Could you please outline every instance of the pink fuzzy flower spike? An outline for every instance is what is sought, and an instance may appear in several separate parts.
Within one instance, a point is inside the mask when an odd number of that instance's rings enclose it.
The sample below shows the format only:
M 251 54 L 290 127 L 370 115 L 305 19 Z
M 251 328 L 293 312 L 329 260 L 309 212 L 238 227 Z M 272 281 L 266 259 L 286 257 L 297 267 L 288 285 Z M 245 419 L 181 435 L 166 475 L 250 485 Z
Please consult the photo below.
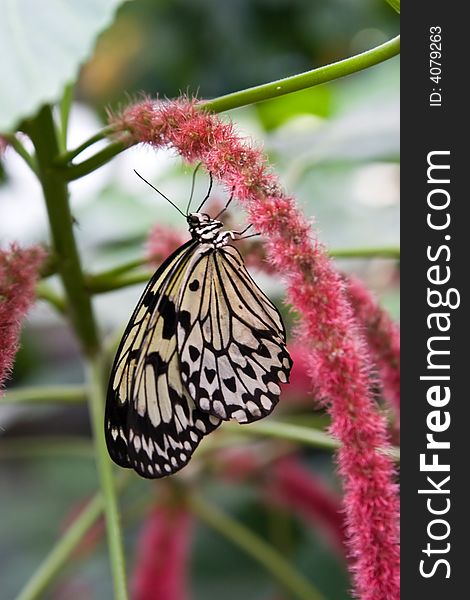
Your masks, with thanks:
M 11 370 L 18 347 L 21 322 L 32 305 L 35 299 L 35 285 L 39 274 L 39 270 L 45 258 L 46 254 L 44 250 L 38 246 L 22 249 L 13 244 L 9 251 L 0 250 L 0 394 L 4 383 Z
M 341 441 L 338 457 L 339 470 L 344 480 L 344 509 L 346 514 L 348 545 L 352 561 L 356 596 L 362 600 L 399 600 L 398 498 L 394 466 L 389 456 L 383 451 L 389 444 L 384 420 L 377 411 L 370 387 L 372 367 L 370 357 L 347 298 L 344 282 L 332 265 L 325 250 L 314 234 L 311 225 L 298 210 L 293 198 L 285 195 L 261 151 L 237 136 L 232 125 L 211 114 L 203 112 L 201 104 L 183 98 L 172 102 L 156 103 L 148 100 L 130 107 L 112 121 L 116 132 L 122 139 L 132 142 L 146 142 L 157 148 L 164 146 L 173 148 L 189 162 L 201 161 L 214 176 L 224 182 L 246 208 L 255 230 L 267 236 L 268 258 L 287 279 L 289 300 L 301 316 L 302 324 L 300 330 L 308 351 L 312 380 L 332 419 L 331 433 Z
M 187 580 L 188 558 L 192 524 L 191 517 L 186 511 L 179 507 L 172 509 L 162 506 L 155 508 L 144 523 L 138 547 L 136 566 L 133 578 L 133 589 L 132 600 L 184 600 L 188 598 L 187 589 Z
M 368 344 L 380 373 L 381 381 L 385 398 L 390 402 L 396 418 L 395 425 L 399 429 L 400 399 L 400 334 L 399 327 L 381 307 L 363 283 L 356 278 L 351 277 L 346 280 L 348 295 L 357 319 L 364 327 Z

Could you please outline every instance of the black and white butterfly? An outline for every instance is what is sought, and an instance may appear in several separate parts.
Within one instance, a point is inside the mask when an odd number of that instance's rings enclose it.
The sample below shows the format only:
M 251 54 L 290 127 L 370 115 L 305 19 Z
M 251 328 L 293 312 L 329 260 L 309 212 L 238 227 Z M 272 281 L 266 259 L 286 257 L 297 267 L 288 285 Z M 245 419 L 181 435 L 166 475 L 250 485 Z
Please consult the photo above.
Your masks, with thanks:
M 152 277 L 136 307 L 120 343 L 111 372 L 106 401 L 105 433 L 108 450 L 113 461 L 122 467 L 131 468 L 145 478 L 157 478 L 172 474 L 185 466 L 202 438 L 218 427 L 223 420 L 235 419 L 240 423 L 249 423 L 269 415 L 279 400 L 280 384 L 288 381 L 292 362 L 286 347 L 286 332 L 279 312 L 249 276 L 239 251 L 229 243 L 241 238 L 244 232 L 224 231 L 222 222 L 217 219 L 231 202 L 214 218 L 199 211 L 209 196 L 212 184 L 211 177 L 211 186 L 197 212 L 185 215 L 192 238 L 169 256 Z

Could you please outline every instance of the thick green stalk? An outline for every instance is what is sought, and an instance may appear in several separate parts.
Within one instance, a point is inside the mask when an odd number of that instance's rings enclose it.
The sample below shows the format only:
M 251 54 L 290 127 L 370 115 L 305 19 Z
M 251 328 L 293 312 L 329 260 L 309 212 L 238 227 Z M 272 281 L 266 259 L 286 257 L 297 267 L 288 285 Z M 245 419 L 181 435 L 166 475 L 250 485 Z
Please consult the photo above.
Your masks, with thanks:
M 85 353 L 89 355 L 95 353 L 99 346 L 98 336 L 89 296 L 85 288 L 79 256 L 73 232 L 73 220 L 68 200 L 68 191 L 67 184 L 62 175 L 53 167 L 54 159 L 60 150 L 51 108 L 45 105 L 34 120 L 29 121 L 27 129 L 35 147 L 38 166 L 38 174 L 44 193 L 58 269 L 62 279 L 67 298 L 67 306 L 75 329 L 78 335 Z
M 271 546 L 253 533 L 247 528 L 224 513 L 214 506 L 210 506 L 202 499 L 192 496 L 187 501 L 190 509 L 199 519 L 236 545 L 266 568 L 279 582 L 297 598 L 301 600 L 325 600 L 324 596 L 280 554 Z
M 87 380 L 89 387 L 89 401 L 92 425 L 94 430 L 97 465 L 104 499 L 110 559 L 116 600 L 128 600 L 121 531 L 113 480 L 112 467 L 104 441 L 103 430 L 103 384 L 101 377 L 99 351 L 99 336 L 93 313 L 89 292 L 86 287 L 73 231 L 73 220 L 68 200 L 68 188 L 63 172 L 55 168 L 55 161 L 60 151 L 58 136 L 50 107 L 45 105 L 34 119 L 27 124 L 27 129 L 35 147 L 39 169 L 38 173 L 46 202 L 55 254 L 67 301 L 67 305 L 73 325 L 87 359 Z

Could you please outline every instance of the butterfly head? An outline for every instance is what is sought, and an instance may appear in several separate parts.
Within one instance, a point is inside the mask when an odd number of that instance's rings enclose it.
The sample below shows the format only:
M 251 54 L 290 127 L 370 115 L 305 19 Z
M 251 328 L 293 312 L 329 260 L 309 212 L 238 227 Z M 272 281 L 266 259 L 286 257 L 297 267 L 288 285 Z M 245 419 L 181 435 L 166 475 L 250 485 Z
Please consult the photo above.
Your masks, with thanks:
M 192 237 L 203 243 L 209 243 L 215 240 L 219 235 L 219 230 L 223 227 L 223 223 L 217 220 L 213 219 L 206 213 L 191 213 L 187 216 L 187 220 L 189 227 L 189 231 Z

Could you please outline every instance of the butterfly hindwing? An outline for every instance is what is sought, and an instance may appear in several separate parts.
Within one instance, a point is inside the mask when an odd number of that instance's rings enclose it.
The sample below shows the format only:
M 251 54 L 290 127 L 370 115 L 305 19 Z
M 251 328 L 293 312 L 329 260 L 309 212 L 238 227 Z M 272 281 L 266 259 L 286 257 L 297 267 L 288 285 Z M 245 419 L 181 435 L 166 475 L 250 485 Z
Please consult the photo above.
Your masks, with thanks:
M 179 309 L 185 320 L 178 327 L 177 342 L 181 365 L 182 378 L 191 396 L 202 411 L 208 412 L 224 420 L 233 418 L 242 423 L 248 423 L 259 419 L 270 413 L 279 400 L 280 384 L 288 381 L 292 363 L 285 344 L 285 330 L 278 311 L 250 277 L 239 252 L 231 246 L 214 249 L 202 243 L 196 250 L 189 264 Z
M 111 373 L 107 397 L 105 425 L 106 439 L 109 452 L 114 461 L 121 466 L 135 469 L 141 476 L 153 478 L 170 474 L 179 470 L 187 463 L 202 437 L 217 427 L 220 422 L 218 418 L 200 410 L 191 398 L 182 382 L 177 347 L 176 331 L 178 320 L 177 305 L 188 264 L 197 246 L 191 240 L 179 249 L 158 269 L 143 294 L 129 322 L 117 353 Z

